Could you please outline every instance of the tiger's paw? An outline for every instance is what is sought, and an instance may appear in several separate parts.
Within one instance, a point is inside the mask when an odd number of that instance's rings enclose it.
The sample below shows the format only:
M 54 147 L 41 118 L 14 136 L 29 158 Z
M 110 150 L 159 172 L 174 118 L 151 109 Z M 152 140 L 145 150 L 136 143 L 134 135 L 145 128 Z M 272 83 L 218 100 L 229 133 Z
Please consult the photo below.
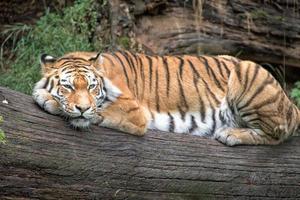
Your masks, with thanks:
M 230 129 L 232 128 L 221 128 L 217 130 L 214 135 L 214 138 L 220 142 L 228 146 L 233 146 L 237 145 L 242 144 L 242 140 L 236 135 L 235 135 L 233 130 Z
M 52 96 L 47 90 L 43 89 L 39 89 L 34 91 L 33 96 L 34 99 L 37 104 L 46 111 L 50 113 L 50 114 L 57 115 L 61 114 L 61 111 L 59 103 L 55 100 L 54 100 Z

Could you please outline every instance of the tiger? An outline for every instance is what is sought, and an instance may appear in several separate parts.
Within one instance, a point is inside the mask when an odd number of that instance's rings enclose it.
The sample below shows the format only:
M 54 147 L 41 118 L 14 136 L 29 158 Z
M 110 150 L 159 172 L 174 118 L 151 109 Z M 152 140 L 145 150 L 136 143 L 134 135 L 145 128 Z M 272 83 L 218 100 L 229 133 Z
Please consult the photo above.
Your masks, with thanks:
M 72 126 L 79 129 L 86 128 L 93 124 L 138 136 L 143 136 L 147 130 L 157 130 L 161 132 L 169 132 L 196 135 L 214 139 L 228 146 L 243 145 L 277 145 L 298 131 L 300 122 L 300 113 L 298 108 L 288 97 L 277 80 L 266 70 L 257 63 L 226 55 L 211 56 L 207 55 L 194 56 L 190 55 L 169 55 L 161 56 L 149 55 L 127 51 L 117 51 L 113 52 L 71 52 L 57 58 L 44 53 L 40 58 L 42 78 L 35 85 L 33 91 L 33 99 L 41 108 L 51 114 L 64 116 Z

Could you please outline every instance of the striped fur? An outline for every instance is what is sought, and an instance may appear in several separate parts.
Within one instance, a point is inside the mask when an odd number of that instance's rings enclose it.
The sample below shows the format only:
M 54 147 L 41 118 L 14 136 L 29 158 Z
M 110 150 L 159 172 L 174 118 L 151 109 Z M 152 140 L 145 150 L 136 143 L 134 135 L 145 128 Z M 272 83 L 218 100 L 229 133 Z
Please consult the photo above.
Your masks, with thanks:
M 41 61 L 42 65 L 43 77 L 36 85 L 33 92 L 34 99 L 45 110 L 53 114 L 62 114 L 68 118 L 73 126 L 80 127 L 85 127 L 93 123 L 106 127 L 113 128 L 136 135 L 143 135 L 147 129 L 152 129 L 180 133 L 186 133 L 214 138 L 221 142 L 230 146 L 241 144 L 277 144 L 296 132 L 300 121 L 300 114 L 298 109 L 288 98 L 276 80 L 265 69 L 250 61 L 243 61 L 230 56 L 150 56 L 142 54 L 136 54 L 126 51 L 100 54 L 83 52 L 74 52 L 57 59 L 43 54 Z

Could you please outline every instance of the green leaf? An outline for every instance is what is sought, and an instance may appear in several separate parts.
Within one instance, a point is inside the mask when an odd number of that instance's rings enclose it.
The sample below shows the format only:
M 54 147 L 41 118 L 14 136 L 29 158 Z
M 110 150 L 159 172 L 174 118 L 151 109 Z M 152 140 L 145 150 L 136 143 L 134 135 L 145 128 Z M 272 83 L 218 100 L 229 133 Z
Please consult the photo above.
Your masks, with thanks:
M 0 143 L 4 144 L 6 141 L 6 137 L 4 131 L 3 132 L 0 128 Z

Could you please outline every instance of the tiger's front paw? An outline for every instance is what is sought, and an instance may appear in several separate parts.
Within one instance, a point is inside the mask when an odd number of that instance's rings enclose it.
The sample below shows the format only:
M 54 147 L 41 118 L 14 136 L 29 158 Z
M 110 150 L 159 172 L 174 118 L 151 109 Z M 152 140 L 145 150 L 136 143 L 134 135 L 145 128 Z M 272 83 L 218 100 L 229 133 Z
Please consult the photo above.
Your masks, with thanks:
M 62 113 L 61 110 L 59 103 L 57 102 L 47 90 L 43 89 L 38 89 L 34 91 L 33 96 L 34 99 L 39 106 L 49 113 L 54 115 L 58 115 Z

